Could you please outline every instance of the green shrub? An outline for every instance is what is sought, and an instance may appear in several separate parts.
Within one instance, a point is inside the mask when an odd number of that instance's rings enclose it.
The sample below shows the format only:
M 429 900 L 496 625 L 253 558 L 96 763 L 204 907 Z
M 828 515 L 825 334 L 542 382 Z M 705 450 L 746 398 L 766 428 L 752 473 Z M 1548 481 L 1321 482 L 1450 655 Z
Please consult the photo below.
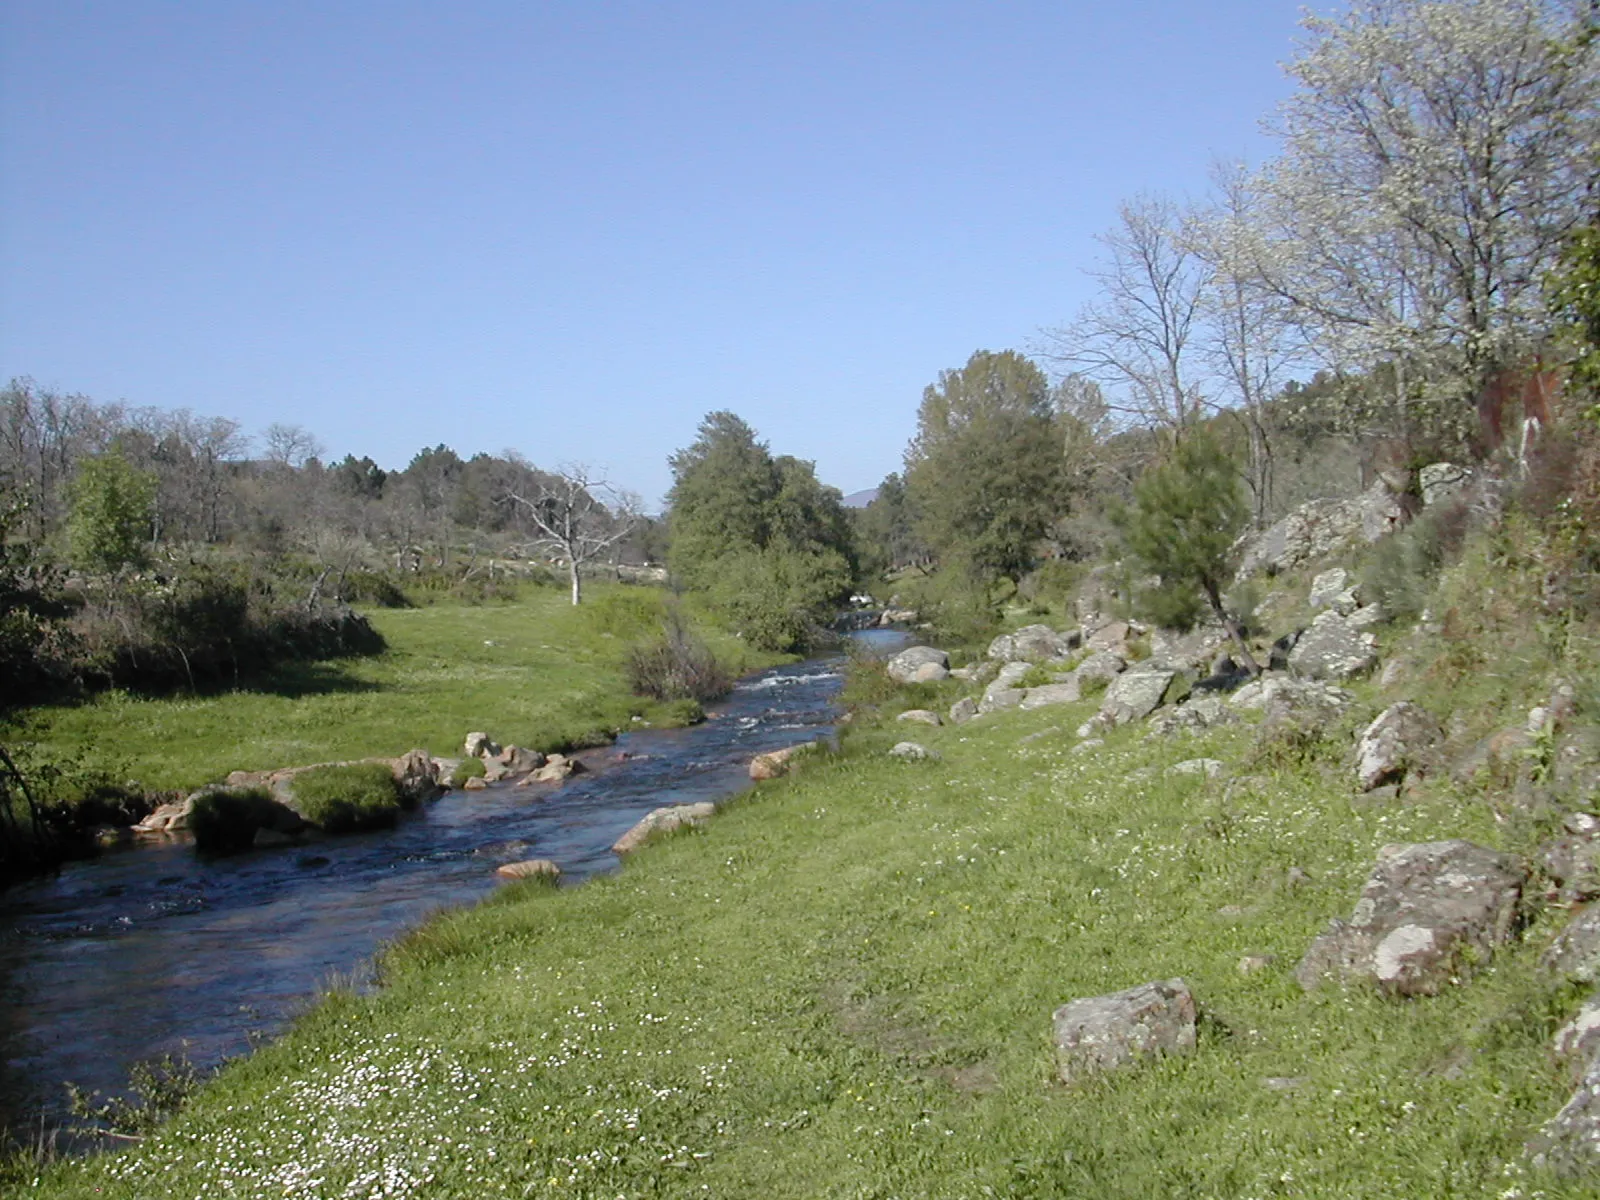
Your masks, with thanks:
M 709 598 L 731 628 L 752 646 L 762 651 L 791 652 L 808 647 L 832 620 L 838 606 L 849 593 L 853 573 L 844 556 L 832 551 L 806 552 L 780 547 L 729 555 L 719 560 Z
M 390 827 L 396 823 L 403 807 L 403 798 L 389 767 L 380 763 L 356 763 L 313 768 L 295 776 L 293 783 L 294 806 L 307 821 L 328 832 L 343 832 Z
M 629 640 L 643 638 L 661 626 L 665 618 L 666 598 L 660 590 L 653 588 L 613 589 L 587 601 L 584 608 L 588 624 L 595 632 Z
M 661 632 L 653 640 L 633 647 L 626 656 L 623 666 L 628 685 L 635 694 L 666 701 L 706 701 L 725 695 L 732 687 L 732 680 L 705 643 L 690 629 L 676 609 L 669 609 L 662 619 Z
M 1459 556 L 1470 522 L 1470 513 L 1465 503 L 1441 503 L 1426 511 L 1405 528 L 1375 544 L 1359 575 L 1367 600 L 1379 602 L 1390 620 L 1412 620 L 1423 610 L 1442 570 Z
M 454 769 L 448 781 L 449 786 L 453 789 L 461 789 L 469 779 L 486 776 L 487 766 L 480 757 L 468 757 L 460 762 Z
M 189 825 L 198 849 L 206 853 L 227 854 L 240 852 L 251 848 L 256 830 L 272 823 L 277 807 L 269 791 L 262 787 L 246 788 L 219 788 L 207 791 L 196 798 L 189 820 Z
M 656 723 L 660 726 L 671 728 L 681 728 L 703 723 L 706 718 L 706 713 L 700 701 L 692 698 L 684 698 L 665 703 L 659 712 Z

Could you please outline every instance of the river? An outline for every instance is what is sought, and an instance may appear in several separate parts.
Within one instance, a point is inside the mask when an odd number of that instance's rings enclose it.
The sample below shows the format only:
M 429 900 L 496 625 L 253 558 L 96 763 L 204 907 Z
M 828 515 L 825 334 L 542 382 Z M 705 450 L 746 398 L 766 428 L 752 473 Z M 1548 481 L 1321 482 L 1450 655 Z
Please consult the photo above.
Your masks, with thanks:
M 331 983 L 366 984 L 376 951 L 442 908 L 475 902 L 496 887 L 495 867 L 530 856 L 553 859 L 569 884 L 617 866 L 610 844 L 655 806 L 721 799 L 748 785 L 747 762 L 756 754 L 823 735 L 835 724 L 843 658 L 801 662 L 748 677 L 695 728 L 625 733 L 614 745 L 581 755 L 591 770 L 540 796 L 505 785 L 448 794 L 394 829 L 208 861 L 184 843 L 135 847 L 66 866 L 57 876 L 19 885 L 0 895 L 0 1123 L 16 1130 L 58 1127 L 65 1112 L 66 1083 L 111 1094 L 124 1087 L 131 1065 L 172 1053 L 203 1069 L 249 1051 L 255 1039 L 272 1036 Z M 852 635 L 879 651 L 902 644 L 905 635 L 884 629 Z

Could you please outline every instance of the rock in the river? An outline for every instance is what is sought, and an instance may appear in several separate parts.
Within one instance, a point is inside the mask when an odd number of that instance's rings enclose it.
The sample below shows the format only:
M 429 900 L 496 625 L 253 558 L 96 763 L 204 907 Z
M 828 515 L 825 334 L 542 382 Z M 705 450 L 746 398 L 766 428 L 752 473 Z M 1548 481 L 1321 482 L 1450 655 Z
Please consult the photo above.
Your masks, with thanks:
M 448 790 L 442 777 L 439 765 L 426 750 L 418 748 L 392 761 L 390 765 L 403 804 L 408 807 L 436 799 Z
M 936 682 L 948 675 L 949 657 L 945 651 L 926 646 L 915 646 L 902 651 L 891 658 L 886 665 L 887 674 L 896 682 L 903 684 L 915 682 Z
M 1432 995 L 1467 969 L 1473 957 L 1486 960 L 1511 934 L 1520 900 L 1523 874 L 1514 858 L 1462 840 L 1384 846 L 1349 923 L 1335 920 L 1307 951 L 1295 974 L 1307 991 L 1329 978 L 1370 978 L 1391 995 Z
M 534 878 L 539 879 L 558 880 L 561 875 L 560 866 L 548 859 L 532 859 L 504 864 L 497 868 L 496 873 L 500 877 L 513 880 Z
M 631 853 L 650 841 L 685 828 L 702 826 L 716 813 L 715 805 L 709 802 L 663 807 L 652 810 L 612 845 L 613 852 L 619 855 Z
M 1153 982 L 1112 994 L 1073 1001 L 1054 1011 L 1053 1032 L 1059 1078 L 1065 1083 L 1075 1083 L 1148 1056 L 1190 1052 L 1196 1045 L 1196 1008 L 1190 991 L 1182 978 Z
M 1356 768 L 1358 784 L 1364 793 L 1390 783 L 1401 783 L 1410 775 L 1425 773 L 1435 765 L 1437 747 L 1444 739 L 1444 731 L 1437 721 L 1418 706 L 1407 700 L 1390 706 L 1371 723 L 1358 740 Z

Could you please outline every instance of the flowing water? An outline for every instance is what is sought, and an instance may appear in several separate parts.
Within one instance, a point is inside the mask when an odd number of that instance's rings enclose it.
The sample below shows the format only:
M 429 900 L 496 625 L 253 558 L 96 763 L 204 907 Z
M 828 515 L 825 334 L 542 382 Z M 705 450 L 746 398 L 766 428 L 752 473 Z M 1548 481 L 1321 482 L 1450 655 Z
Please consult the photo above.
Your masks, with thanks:
M 62 1117 L 66 1082 L 111 1094 L 122 1089 L 132 1063 L 173 1053 L 203 1069 L 249 1050 L 253 1038 L 275 1034 L 329 982 L 362 984 L 369 978 L 374 952 L 441 908 L 474 902 L 493 889 L 498 864 L 533 857 L 553 859 L 569 883 L 616 866 L 610 845 L 648 811 L 659 806 L 719 799 L 747 785 L 747 762 L 753 755 L 824 735 L 836 721 L 842 659 L 808 661 L 745 678 L 704 724 L 690 729 L 628 732 L 610 747 L 580 756 L 592 770 L 551 791 L 495 785 L 484 791 L 449 793 L 394 829 L 208 861 L 184 843 L 137 847 L 66 867 L 58 876 L 16 887 L 0 896 L 0 1125 L 53 1127 Z M 904 642 L 893 630 L 853 635 L 880 651 Z

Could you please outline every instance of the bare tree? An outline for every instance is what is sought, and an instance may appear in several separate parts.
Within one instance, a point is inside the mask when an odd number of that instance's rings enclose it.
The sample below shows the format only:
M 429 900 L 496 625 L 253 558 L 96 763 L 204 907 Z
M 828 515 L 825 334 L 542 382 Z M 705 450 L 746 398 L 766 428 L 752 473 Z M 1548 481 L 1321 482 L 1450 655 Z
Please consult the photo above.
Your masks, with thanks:
M 1091 275 L 1100 283 L 1101 295 L 1086 305 L 1068 325 L 1046 333 L 1041 355 L 1065 371 L 1091 379 L 1105 387 L 1107 407 L 1123 423 L 1180 432 L 1202 409 L 1202 394 L 1192 370 L 1193 341 L 1207 267 L 1182 238 L 1182 215 L 1169 199 L 1145 196 L 1119 205 L 1119 225 L 1099 238 L 1108 255 Z
M 1291 366 L 1305 357 L 1285 302 L 1262 282 L 1258 267 L 1262 257 L 1260 199 L 1243 164 L 1216 164 L 1212 167 L 1212 196 L 1209 203 L 1193 212 L 1186 224 L 1186 240 L 1209 270 L 1200 305 L 1200 349 L 1209 366 L 1220 404 L 1245 428 L 1248 450 L 1247 482 L 1253 495 L 1252 516 L 1255 527 L 1264 528 L 1270 516 L 1273 484 L 1273 458 L 1268 406 L 1278 393 Z
M 581 568 L 626 537 L 640 518 L 641 502 L 637 496 L 617 489 L 582 464 L 563 464 L 552 473 L 543 473 L 522 490 L 508 492 L 505 499 L 523 512 L 537 532 L 533 544 L 565 562 L 568 568 L 573 606 L 581 603 Z M 609 508 L 599 497 L 608 497 L 612 502 Z
M 267 428 L 263 435 L 264 460 L 286 467 L 299 468 L 311 459 L 319 457 L 324 451 L 322 443 L 311 433 L 299 425 L 275 423 Z

